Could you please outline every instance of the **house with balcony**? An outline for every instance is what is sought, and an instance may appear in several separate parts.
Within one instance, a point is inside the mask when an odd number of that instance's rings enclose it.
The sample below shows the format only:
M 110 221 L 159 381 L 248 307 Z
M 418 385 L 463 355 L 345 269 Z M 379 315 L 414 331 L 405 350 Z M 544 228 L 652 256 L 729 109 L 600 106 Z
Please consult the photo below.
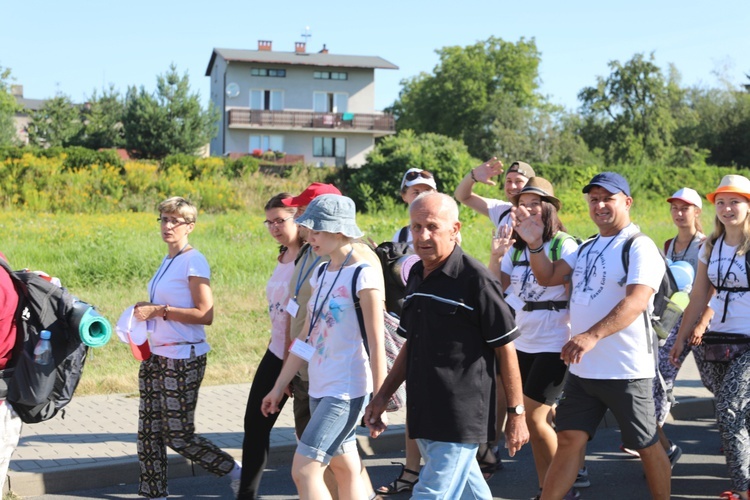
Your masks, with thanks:
M 395 123 L 393 115 L 374 110 L 375 69 L 399 69 L 395 65 L 379 57 L 330 54 L 326 48 L 316 53 L 308 53 L 304 42 L 296 42 L 294 52 L 272 51 L 272 41 L 258 41 L 258 50 L 214 49 L 206 71 L 210 80 L 210 100 L 220 112 L 218 134 L 210 144 L 211 155 L 248 154 L 271 151 L 297 155 L 307 163 L 323 166 L 362 166 L 367 154 L 374 146 L 376 138 L 395 133 Z

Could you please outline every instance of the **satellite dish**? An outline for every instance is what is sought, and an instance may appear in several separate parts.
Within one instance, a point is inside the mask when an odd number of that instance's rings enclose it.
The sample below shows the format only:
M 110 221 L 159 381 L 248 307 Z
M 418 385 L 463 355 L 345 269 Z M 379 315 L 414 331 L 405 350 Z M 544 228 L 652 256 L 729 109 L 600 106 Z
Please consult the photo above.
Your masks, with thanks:
M 240 92 L 240 88 L 238 84 L 233 82 L 228 84 L 227 85 L 225 91 L 227 96 L 231 98 L 237 97 L 238 96 Z

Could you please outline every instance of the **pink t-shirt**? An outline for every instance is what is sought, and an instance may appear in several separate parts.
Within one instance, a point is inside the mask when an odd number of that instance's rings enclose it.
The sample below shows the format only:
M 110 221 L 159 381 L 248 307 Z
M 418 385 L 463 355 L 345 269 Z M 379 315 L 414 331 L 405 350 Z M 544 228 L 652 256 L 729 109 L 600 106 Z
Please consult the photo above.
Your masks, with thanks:
M 286 332 L 287 325 L 289 324 L 290 318 L 286 311 L 287 304 L 290 297 L 289 283 L 294 271 L 294 260 L 287 263 L 283 263 L 279 262 L 275 268 L 266 286 L 266 295 L 268 302 L 268 309 L 271 322 L 271 337 L 268 349 L 276 356 L 280 359 L 283 359 L 285 346 Z

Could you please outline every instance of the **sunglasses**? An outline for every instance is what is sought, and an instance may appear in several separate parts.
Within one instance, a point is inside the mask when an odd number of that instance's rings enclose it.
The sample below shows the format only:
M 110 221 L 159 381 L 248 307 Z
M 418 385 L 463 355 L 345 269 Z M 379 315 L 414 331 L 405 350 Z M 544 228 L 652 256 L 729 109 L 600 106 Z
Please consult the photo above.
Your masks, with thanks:
M 433 178 L 433 174 L 425 170 L 420 171 L 410 171 L 406 173 L 404 179 L 409 182 L 415 180 L 420 177 L 427 179 Z

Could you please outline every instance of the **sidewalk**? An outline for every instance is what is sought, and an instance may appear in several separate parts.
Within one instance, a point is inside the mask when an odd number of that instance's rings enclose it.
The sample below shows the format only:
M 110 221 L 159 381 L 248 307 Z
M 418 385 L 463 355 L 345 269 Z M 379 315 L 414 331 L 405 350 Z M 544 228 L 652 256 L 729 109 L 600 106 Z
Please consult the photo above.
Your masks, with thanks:
M 64 418 L 57 417 L 45 423 L 24 426 L 21 440 L 12 460 L 6 485 L 21 497 L 97 488 L 123 483 L 138 483 L 138 466 L 136 452 L 136 436 L 138 397 L 125 395 L 75 397 L 67 408 Z M 196 430 L 238 459 L 241 455 L 244 411 L 250 384 L 202 387 L 196 414 Z M 713 400 L 710 393 L 702 386 L 693 358 L 689 356 L 678 377 L 674 393 L 680 403 L 671 412 L 676 420 L 713 417 Z M 288 404 L 281 413 L 272 433 L 269 466 L 290 460 L 296 445 L 293 426 L 292 405 Z M 368 455 L 402 450 L 404 441 L 404 411 L 389 414 L 390 425 L 388 431 L 376 440 L 371 440 L 363 428 L 358 437 L 363 452 Z M 207 474 L 170 450 L 170 477 L 178 477 Z

